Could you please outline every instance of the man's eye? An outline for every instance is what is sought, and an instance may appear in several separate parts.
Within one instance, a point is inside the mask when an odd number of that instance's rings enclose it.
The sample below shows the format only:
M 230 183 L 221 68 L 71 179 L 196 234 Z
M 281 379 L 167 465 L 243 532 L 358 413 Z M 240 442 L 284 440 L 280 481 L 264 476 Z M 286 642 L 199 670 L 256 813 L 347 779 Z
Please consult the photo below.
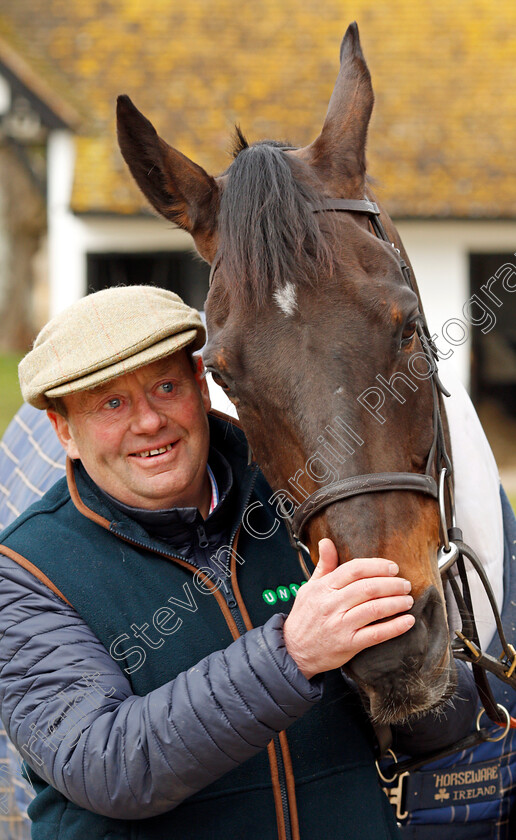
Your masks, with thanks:
M 170 382 L 165 382 L 160 385 L 160 388 L 166 393 L 171 393 L 174 389 L 174 383 Z
M 110 399 L 104 403 L 104 407 L 108 409 L 114 409 L 118 408 L 121 404 L 121 402 L 120 398 L 112 398 Z

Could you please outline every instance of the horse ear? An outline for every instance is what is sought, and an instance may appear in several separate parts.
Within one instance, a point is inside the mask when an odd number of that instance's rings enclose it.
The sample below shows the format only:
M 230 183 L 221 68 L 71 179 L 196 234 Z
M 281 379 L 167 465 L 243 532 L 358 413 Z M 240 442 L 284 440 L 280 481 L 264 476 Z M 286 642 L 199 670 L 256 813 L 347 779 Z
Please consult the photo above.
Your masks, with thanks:
M 117 101 L 117 131 L 120 150 L 137 184 L 152 206 L 163 216 L 172 221 L 192 235 L 199 253 L 209 262 L 213 260 L 216 250 L 217 221 L 220 197 L 217 182 L 195 163 L 161 139 L 151 123 L 134 105 L 128 96 L 122 94 Z
M 324 124 L 320 135 L 311 145 L 300 151 L 300 155 L 312 165 L 323 182 L 333 182 L 337 188 L 346 190 L 348 197 L 362 197 L 365 183 L 365 173 L 366 169 L 365 152 L 367 132 L 374 101 L 374 97 L 370 74 L 361 49 L 358 27 L 355 22 L 348 27 L 341 44 L 340 53 L 340 69 L 329 104 Z

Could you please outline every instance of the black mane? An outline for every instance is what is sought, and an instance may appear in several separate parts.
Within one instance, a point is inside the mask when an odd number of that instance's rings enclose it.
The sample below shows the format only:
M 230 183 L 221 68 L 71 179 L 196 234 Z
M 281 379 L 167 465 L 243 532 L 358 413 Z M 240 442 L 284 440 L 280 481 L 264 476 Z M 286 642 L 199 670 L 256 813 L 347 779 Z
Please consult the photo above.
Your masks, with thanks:
M 225 271 L 238 285 L 238 290 L 244 298 L 263 305 L 274 289 L 280 289 L 286 281 L 314 284 L 320 271 L 332 272 L 332 257 L 329 244 L 321 233 L 316 215 L 310 209 L 310 203 L 316 204 L 320 198 L 318 193 L 294 177 L 293 168 L 295 164 L 284 151 L 286 145 L 272 141 L 263 141 L 250 146 L 238 130 L 235 160 L 227 172 L 227 183 L 222 195 L 219 221 L 220 247 Z

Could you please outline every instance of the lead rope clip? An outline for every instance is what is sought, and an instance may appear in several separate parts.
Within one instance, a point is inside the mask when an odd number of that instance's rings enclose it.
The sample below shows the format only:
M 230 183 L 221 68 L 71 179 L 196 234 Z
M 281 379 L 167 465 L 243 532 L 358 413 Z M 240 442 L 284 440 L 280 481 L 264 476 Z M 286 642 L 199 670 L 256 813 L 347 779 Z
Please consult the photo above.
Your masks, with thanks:
M 496 736 L 489 737 L 485 737 L 483 740 L 491 742 L 496 742 L 500 741 L 504 739 L 508 733 L 511 726 L 511 717 L 509 713 L 505 707 L 497 703 L 497 708 L 502 712 L 505 718 L 505 725 L 503 731 Z M 478 715 L 476 723 L 476 728 L 480 733 L 480 721 L 485 710 L 482 706 Z
M 512 663 L 511 661 L 508 668 L 505 672 L 507 678 L 511 678 L 516 669 L 516 650 L 512 644 L 508 643 L 507 646 L 512 657 Z M 505 651 L 504 650 L 498 659 L 504 664 L 508 664 L 508 657 Z

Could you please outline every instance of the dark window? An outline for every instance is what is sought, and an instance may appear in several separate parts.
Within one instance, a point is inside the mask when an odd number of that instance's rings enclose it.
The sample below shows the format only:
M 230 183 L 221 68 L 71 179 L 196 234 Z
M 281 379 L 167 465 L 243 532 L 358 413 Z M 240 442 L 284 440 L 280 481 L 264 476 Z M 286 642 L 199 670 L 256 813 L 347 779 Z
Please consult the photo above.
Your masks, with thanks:
M 192 253 L 181 252 L 120 253 L 91 253 L 87 255 L 87 283 L 88 293 L 118 285 L 153 285 L 171 290 L 177 294 L 189 305 L 199 310 L 203 309 L 208 290 L 209 266 Z
M 509 414 L 516 417 L 516 295 L 509 290 L 516 284 L 516 260 L 513 253 L 470 254 L 471 293 L 476 295 L 491 312 L 485 316 L 485 323 L 472 327 L 472 356 L 471 387 L 473 399 L 478 407 L 488 400 L 494 401 Z M 483 320 L 478 305 L 474 314 L 475 319 Z M 504 277 L 508 288 L 504 289 L 503 282 Z

